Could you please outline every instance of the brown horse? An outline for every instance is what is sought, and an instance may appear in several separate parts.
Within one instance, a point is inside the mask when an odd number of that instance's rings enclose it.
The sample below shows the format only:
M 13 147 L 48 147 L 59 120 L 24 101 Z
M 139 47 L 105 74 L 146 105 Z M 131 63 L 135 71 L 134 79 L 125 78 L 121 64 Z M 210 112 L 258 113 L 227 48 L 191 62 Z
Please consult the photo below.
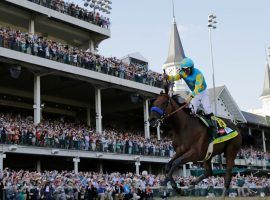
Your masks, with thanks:
M 181 191 L 178 187 L 172 175 L 175 170 L 179 165 L 191 162 L 204 161 L 204 166 L 205 170 L 204 174 L 198 177 L 191 185 L 194 186 L 204 179 L 212 175 L 211 158 L 224 152 L 226 156 L 226 163 L 225 186 L 223 196 L 228 196 L 232 174 L 232 170 L 234 166 L 234 161 L 239 150 L 240 150 L 242 142 L 242 137 L 236 126 L 230 120 L 224 120 L 228 127 L 234 130 L 237 130 L 239 134 L 232 139 L 225 142 L 214 145 L 212 156 L 207 160 L 203 161 L 205 157 L 206 155 L 209 143 L 209 137 L 208 128 L 196 117 L 190 114 L 185 107 L 185 103 L 179 105 L 168 93 L 161 93 L 154 102 L 150 113 L 149 120 L 151 126 L 156 127 L 158 123 L 164 120 L 169 126 L 173 134 L 173 146 L 176 153 L 166 166 L 166 177 L 163 183 L 165 187 L 169 181 L 174 189 L 179 192 Z

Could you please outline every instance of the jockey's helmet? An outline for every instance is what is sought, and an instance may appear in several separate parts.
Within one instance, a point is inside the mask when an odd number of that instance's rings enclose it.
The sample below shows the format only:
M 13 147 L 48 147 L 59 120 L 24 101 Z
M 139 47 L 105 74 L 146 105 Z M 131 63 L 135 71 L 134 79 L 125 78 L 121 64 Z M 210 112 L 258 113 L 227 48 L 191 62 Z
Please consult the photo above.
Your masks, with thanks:
M 188 58 L 185 58 L 181 61 L 180 66 L 183 70 L 184 69 L 188 69 L 188 68 L 192 70 L 194 67 L 194 61 L 193 63 L 192 59 Z

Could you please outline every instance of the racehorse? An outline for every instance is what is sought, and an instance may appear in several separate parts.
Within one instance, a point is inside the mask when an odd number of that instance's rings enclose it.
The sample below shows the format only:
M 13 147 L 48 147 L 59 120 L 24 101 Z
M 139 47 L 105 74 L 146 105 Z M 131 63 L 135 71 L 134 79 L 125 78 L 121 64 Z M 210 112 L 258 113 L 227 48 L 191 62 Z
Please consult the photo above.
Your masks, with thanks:
M 211 163 L 211 158 L 222 153 L 226 156 L 226 162 L 225 187 L 223 193 L 223 197 L 228 196 L 229 192 L 229 189 L 232 177 L 232 170 L 234 166 L 234 161 L 242 144 L 242 136 L 236 125 L 229 120 L 224 120 L 228 127 L 238 132 L 237 136 L 225 142 L 216 144 L 215 143 L 212 154 L 206 161 L 205 159 L 210 141 L 209 140 L 209 135 L 207 126 L 203 124 L 199 118 L 190 114 L 190 111 L 185 102 L 181 103 L 177 103 L 168 93 L 168 89 L 165 88 L 165 93 L 162 92 L 153 103 L 150 114 L 149 119 L 150 126 L 155 127 L 161 122 L 164 121 L 170 128 L 173 134 L 172 140 L 175 153 L 171 160 L 167 163 L 165 168 L 166 172 L 166 177 L 163 184 L 165 187 L 170 180 L 171 185 L 177 192 L 181 192 L 172 176 L 173 173 L 178 166 L 190 162 L 194 162 L 203 161 L 205 172 L 195 180 L 191 184 L 193 187 L 205 178 L 213 175 Z

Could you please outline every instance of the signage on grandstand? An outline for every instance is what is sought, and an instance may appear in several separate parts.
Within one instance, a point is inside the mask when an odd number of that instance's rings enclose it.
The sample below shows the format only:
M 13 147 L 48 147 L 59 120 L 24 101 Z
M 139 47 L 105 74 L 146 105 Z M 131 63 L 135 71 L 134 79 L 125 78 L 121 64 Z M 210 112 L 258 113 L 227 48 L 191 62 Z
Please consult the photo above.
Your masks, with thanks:
M 266 116 L 265 119 L 266 123 L 270 125 L 270 116 Z

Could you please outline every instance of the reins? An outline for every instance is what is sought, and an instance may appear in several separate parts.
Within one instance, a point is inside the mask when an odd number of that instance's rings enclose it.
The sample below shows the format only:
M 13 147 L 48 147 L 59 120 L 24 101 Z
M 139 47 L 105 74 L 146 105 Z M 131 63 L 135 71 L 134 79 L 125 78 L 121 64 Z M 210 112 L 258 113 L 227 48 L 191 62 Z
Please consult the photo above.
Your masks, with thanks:
M 163 117 L 163 120 L 170 117 L 175 114 L 181 110 L 185 107 L 186 107 L 187 103 L 186 103 L 174 111 L 170 113 Z

